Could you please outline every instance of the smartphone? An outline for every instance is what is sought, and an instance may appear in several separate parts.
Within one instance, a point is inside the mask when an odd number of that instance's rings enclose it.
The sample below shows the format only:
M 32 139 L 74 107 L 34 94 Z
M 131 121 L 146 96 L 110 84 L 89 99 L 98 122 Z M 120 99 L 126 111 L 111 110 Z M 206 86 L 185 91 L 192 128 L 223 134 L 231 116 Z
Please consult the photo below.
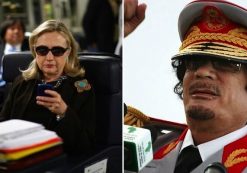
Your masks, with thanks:
M 44 91 L 47 90 L 54 90 L 53 85 L 49 84 L 38 84 L 37 93 L 38 96 L 50 96 L 50 95 L 45 93 Z

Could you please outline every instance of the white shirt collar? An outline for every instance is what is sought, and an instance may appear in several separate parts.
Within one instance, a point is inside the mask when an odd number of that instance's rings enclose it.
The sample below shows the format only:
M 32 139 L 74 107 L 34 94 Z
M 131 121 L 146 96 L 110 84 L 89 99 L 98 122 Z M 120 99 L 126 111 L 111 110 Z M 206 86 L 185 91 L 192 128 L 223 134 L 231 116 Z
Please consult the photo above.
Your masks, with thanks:
M 220 150 L 224 146 L 240 138 L 245 136 L 247 133 L 247 126 L 244 126 L 244 127 L 221 137 L 210 141 L 199 145 L 197 146 L 199 150 L 202 160 L 203 162 L 216 152 Z M 190 145 L 193 145 L 194 147 L 194 142 L 190 130 L 188 130 L 185 136 L 180 152 L 186 147 Z
M 20 52 L 21 50 L 21 44 L 18 44 L 14 46 L 15 47 L 15 51 L 12 51 L 13 49 L 13 45 L 11 45 L 7 43 L 5 45 L 4 54 L 9 54 L 15 52 Z

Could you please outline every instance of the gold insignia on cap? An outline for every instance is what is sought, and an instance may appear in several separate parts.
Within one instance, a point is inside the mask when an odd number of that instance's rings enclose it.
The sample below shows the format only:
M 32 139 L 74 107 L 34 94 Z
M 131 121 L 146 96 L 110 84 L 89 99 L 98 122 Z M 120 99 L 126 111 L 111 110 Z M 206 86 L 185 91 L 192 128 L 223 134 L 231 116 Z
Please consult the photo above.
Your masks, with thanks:
M 202 15 L 198 21 L 193 23 L 191 27 L 187 31 L 185 36 L 183 39 L 182 44 L 179 50 L 179 53 L 174 57 L 182 57 L 185 55 L 199 54 L 203 54 L 220 56 L 227 59 L 247 60 L 247 28 L 240 25 L 229 19 L 225 16 L 221 10 L 216 7 L 210 6 L 206 6 L 203 10 Z
M 247 153 L 247 149 L 243 149 L 245 148 L 241 149 L 237 149 L 232 152 L 227 158 L 227 159 L 224 164 L 226 168 L 227 167 L 228 168 L 233 166 L 237 164 L 242 162 L 246 162 L 247 160 L 247 156 L 244 156 L 242 155 Z
M 92 89 L 91 88 L 91 86 L 85 78 L 84 80 L 76 81 L 74 84 L 74 85 L 77 89 L 78 92 L 81 93 L 84 91 Z

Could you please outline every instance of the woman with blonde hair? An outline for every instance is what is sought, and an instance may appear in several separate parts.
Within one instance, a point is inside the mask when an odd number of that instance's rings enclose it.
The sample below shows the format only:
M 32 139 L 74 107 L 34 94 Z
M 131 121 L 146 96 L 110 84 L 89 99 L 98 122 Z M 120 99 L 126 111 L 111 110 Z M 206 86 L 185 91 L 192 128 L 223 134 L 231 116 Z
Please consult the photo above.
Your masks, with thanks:
M 80 67 L 79 60 L 77 56 L 77 43 L 68 29 L 61 21 L 55 20 L 48 20 L 37 27 L 32 33 L 29 40 L 30 49 L 34 58 L 27 69 L 22 71 L 22 75 L 16 78 L 9 94 L 6 100 L 0 115 L 0 120 L 17 119 L 22 119 L 39 123 L 44 125 L 47 129 L 55 131 L 64 141 L 64 149 L 69 153 L 80 152 L 88 154 L 92 151 L 94 142 L 94 133 L 95 125 L 94 116 L 95 112 L 94 93 L 91 86 L 84 77 L 85 71 Z

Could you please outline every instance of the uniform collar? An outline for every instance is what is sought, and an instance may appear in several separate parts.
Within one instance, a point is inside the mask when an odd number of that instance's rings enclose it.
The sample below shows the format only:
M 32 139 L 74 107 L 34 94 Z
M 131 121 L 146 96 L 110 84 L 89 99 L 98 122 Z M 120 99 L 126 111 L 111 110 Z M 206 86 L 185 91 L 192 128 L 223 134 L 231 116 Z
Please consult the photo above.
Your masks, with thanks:
M 201 157 L 203 161 L 207 160 L 208 158 L 216 152 L 218 151 L 228 144 L 246 135 L 247 133 L 247 126 L 245 126 L 235 131 L 221 137 L 210 141 L 199 145 L 197 146 L 199 150 Z M 185 136 L 180 152 L 186 147 L 190 145 L 195 145 L 190 130 L 188 130 Z

